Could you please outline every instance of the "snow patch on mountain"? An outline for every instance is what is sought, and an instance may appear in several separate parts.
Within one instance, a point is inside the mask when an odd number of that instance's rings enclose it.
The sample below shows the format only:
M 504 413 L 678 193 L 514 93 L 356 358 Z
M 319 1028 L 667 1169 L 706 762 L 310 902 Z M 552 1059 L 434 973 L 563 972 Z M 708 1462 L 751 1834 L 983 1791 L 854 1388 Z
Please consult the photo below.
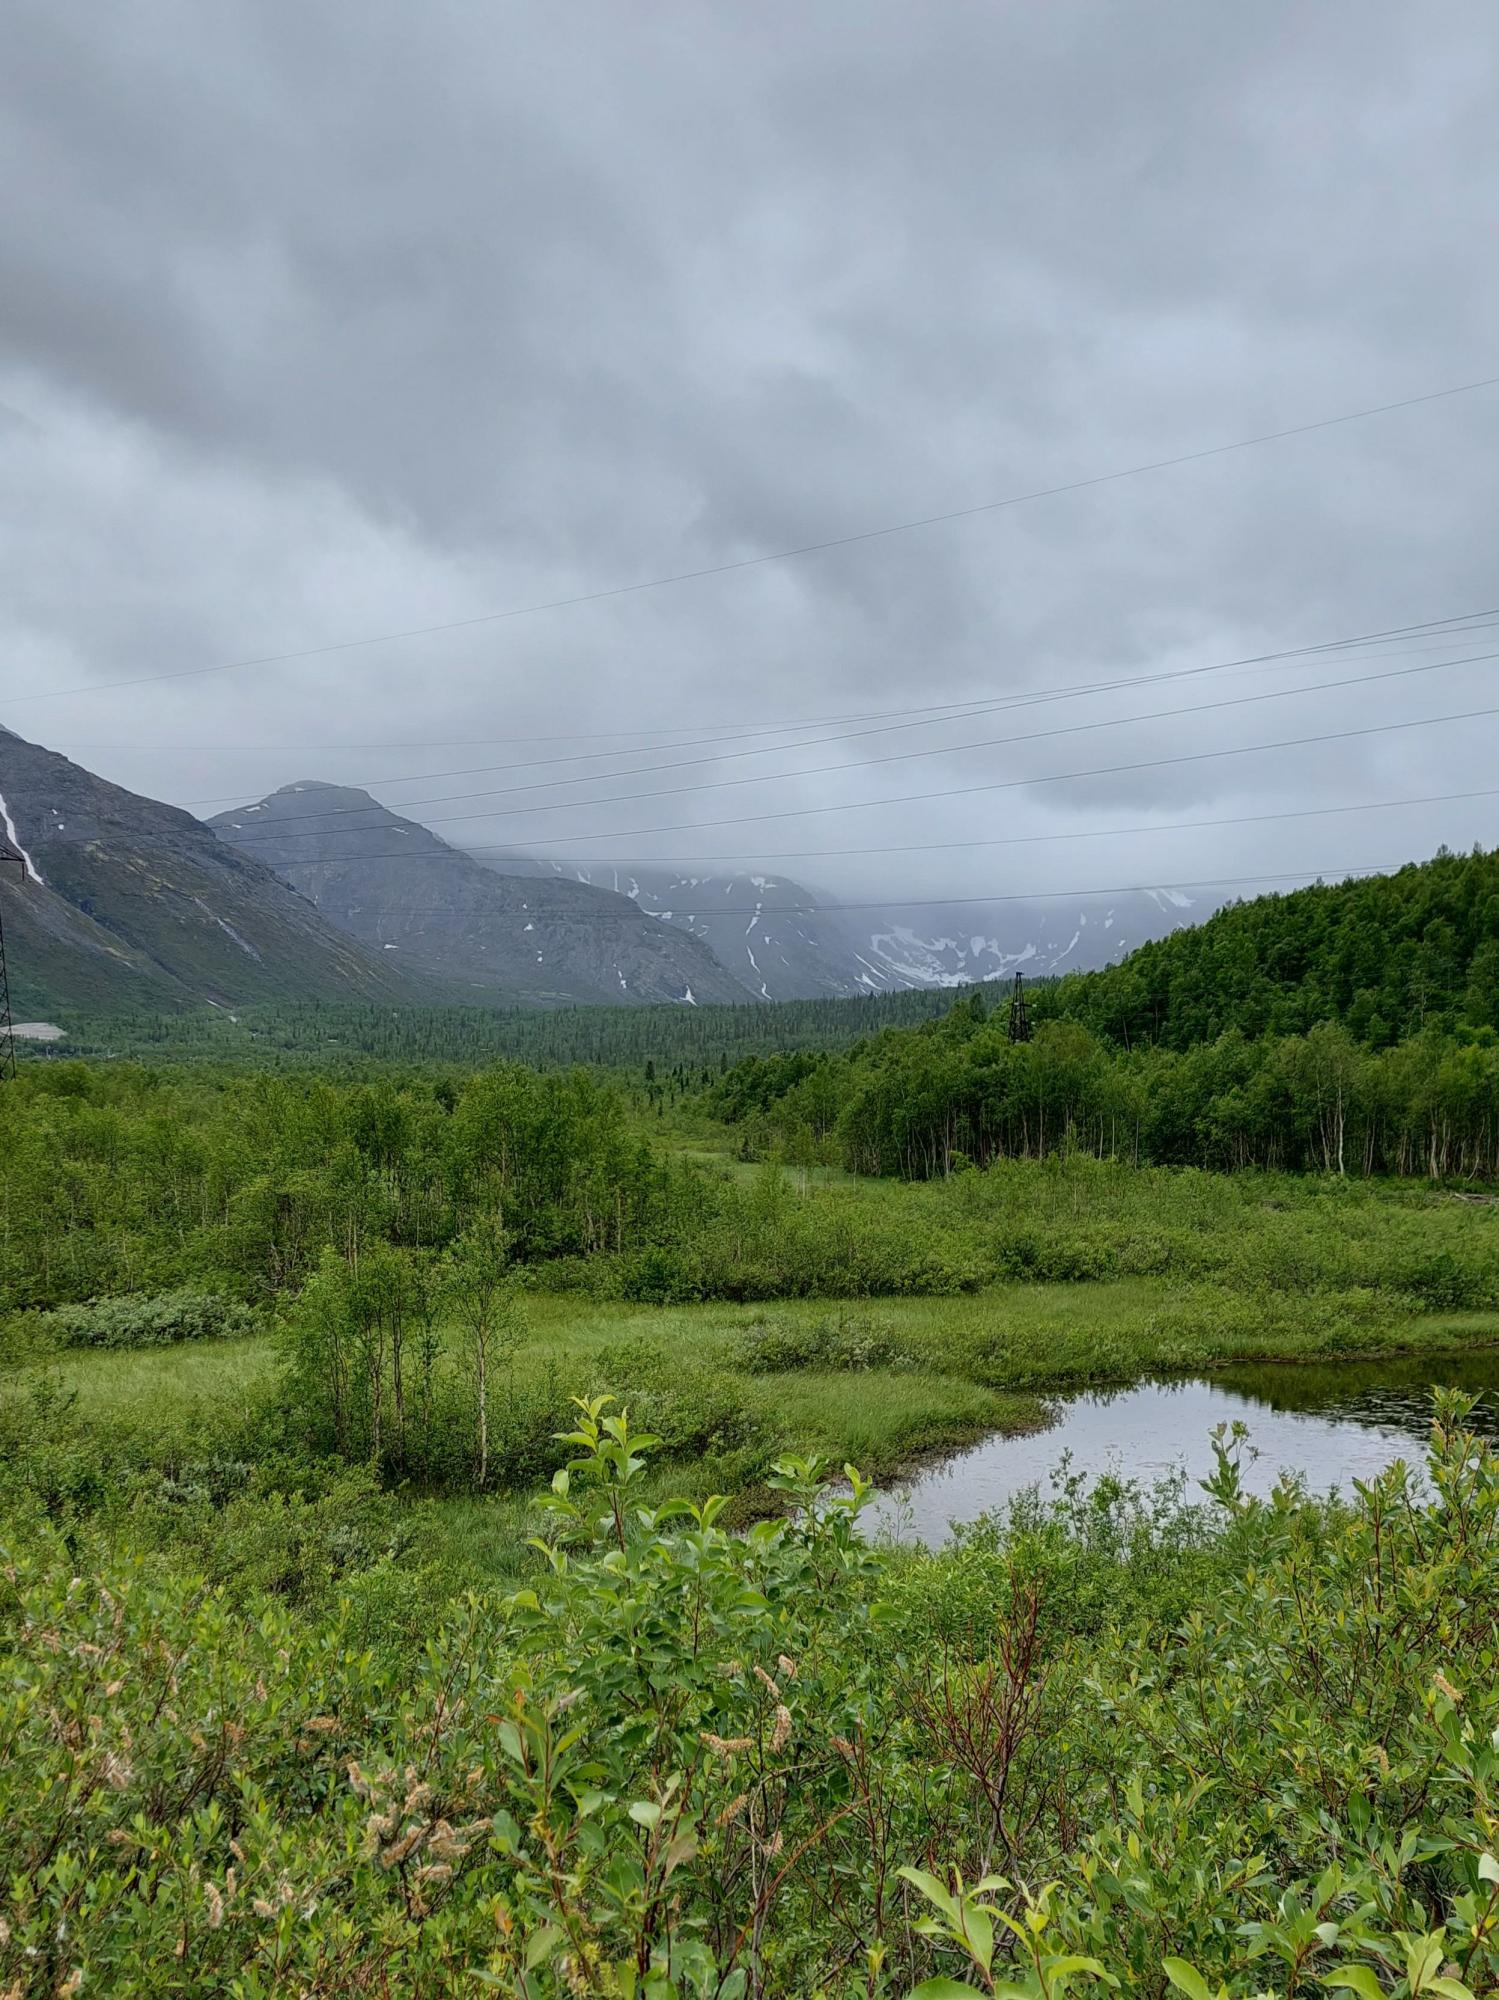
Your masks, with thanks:
M 258 963 L 262 962 L 260 953 L 232 924 L 212 910 L 210 906 L 201 898 L 194 897 L 196 904 L 218 924 L 221 930 L 243 951 Z
M 646 914 L 702 939 L 750 993 L 768 1000 L 848 995 L 913 987 L 956 987 L 971 981 L 1096 968 L 1116 961 L 1137 944 L 1208 915 L 1211 908 L 1174 889 L 1144 890 L 1109 899 L 1000 894 L 965 911 L 962 934 L 941 902 L 892 904 L 869 911 L 840 909 L 840 895 L 764 872 L 699 876 L 663 864 L 606 862 L 592 865 L 510 853 L 487 863 L 500 872 L 546 877 L 563 876 L 629 896 Z
M 13 815 L 3 793 L 0 793 L 0 822 L 3 826 L 6 839 L 22 862 L 26 877 L 37 884 L 42 884 L 43 879 L 30 854 L 20 841 Z

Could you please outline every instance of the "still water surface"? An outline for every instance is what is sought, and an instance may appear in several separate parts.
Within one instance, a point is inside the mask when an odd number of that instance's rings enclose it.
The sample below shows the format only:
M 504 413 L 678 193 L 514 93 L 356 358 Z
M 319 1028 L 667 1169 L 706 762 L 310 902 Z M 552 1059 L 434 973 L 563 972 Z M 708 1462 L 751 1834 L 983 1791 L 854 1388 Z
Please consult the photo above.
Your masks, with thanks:
M 1485 1393 L 1472 1422 L 1489 1436 L 1499 1437 L 1499 1348 L 1461 1354 L 1330 1365 L 1254 1364 L 1197 1377 L 1142 1381 L 1130 1387 L 1050 1399 L 1057 1421 L 1041 1432 L 1018 1438 L 992 1437 L 881 1495 L 863 1518 L 869 1529 L 939 1546 L 951 1525 L 993 1511 L 1029 1485 L 1043 1488 L 1065 1453 L 1073 1470 L 1093 1477 L 1111 1472 L 1147 1484 L 1179 1467 L 1194 1481 L 1214 1470 L 1210 1434 L 1217 1424 L 1239 1420 L 1248 1425 L 1254 1458 L 1244 1463 L 1244 1483 L 1251 1492 L 1267 1493 L 1283 1470 L 1296 1470 L 1319 1493 L 1373 1475 L 1398 1458 L 1419 1462 L 1429 1430 L 1433 1384 Z

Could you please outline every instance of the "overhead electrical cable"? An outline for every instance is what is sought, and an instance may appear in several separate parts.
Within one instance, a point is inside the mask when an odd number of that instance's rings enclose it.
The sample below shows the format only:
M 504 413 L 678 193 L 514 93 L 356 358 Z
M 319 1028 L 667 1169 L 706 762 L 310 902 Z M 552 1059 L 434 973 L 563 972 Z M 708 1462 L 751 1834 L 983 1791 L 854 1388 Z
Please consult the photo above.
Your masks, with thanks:
M 497 807 L 456 815 L 429 815 L 424 824 L 442 824 L 479 819 L 510 819 L 542 813 L 583 810 L 604 805 L 694 794 L 863 770 L 877 765 L 956 755 L 1168 719 L 1174 719 L 1441 671 L 1499 658 L 1499 651 L 1277 690 L 1264 690 L 1211 702 L 1067 725 L 1040 731 L 892 753 L 859 761 L 858 765 L 836 764 L 783 773 L 758 774 L 586 800 Z M 325 825 L 278 832 L 272 829 L 247 835 L 241 845 L 324 837 L 341 829 Z M 389 811 L 383 807 L 361 806 L 286 816 L 296 820 Z M 406 809 L 495 794 L 475 793 L 401 802 Z
M 649 834 L 689 832 L 719 826 L 753 824 L 803 817 L 999 792 L 1093 777 L 1117 775 L 1379 735 L 1407 729 L 1445 725 L 1499 715 L 1499 705 L 1443 715 L 1410 719 L 1259 744 L 1240 745 L 1041 776 L 1000 780 L 867 801 L 839 802 L 698 822 L 695 827 L 678 823 L 662 826 L 599 830 L 577 835 L 548 835 L 548 845 L 552 847 L 602 839 L 633 838 Z
M 1055 844 L 1096 839 L 1115 839 L 1244 826 L 1499 798 L 1499 787 L 1438 794 L 1187 820 L 1146 822 L 1130 826 L 1080 829 L 1042 833 L 997 835 L 930 843 L 897 843 L 797 850 L 759 850 L 677 857 L 654 857 L 626 862 L 600 861 L 597 866 L 627 873 L 632 867 L 687 871 L 706 862 L 755 864 L 781 860 L 812 860 L 961 851 L 997 847 Z M 487 852 L 510 853 L 518 851 L 507 847 L 446 848 L 459 859 Z M 443 857 L 428 850 L 424 855 L 407 852 L 397 858 L 439 860 Z M 361 860 L 367 857 L 353 855 L 339 858 Z
M 1115 839 L 1192 830 L 1204 830 L 1472 801 L 1499 797 L 1499 788 L 1257 813 L 1190 820 L 1164 821 L 1130 826 L 1028 834 L 1010 834 L 951 841 L 699 855 L 689 860 L 667 858 L 629 864 L 600 863 L 601 867 L 630 865 L 688 869 L 706 862 L 758 862 L 955 851 L 998 846 L 1049 844 L 1092 839 Z M 454 849 L 455 853 L 479 853 L 487 849 Z
M 203 666 L 0 697 L 16 704 L 232 672 L 251 667 L 282 665 L 378 645 L 474 628 L 547 612 L 569 609 L 864 544 L 996 512 L 1214 458 L 1485 390 L 1499 384 L 1498 374 L 1330 416 L 972 504 L 740 558 L 445 621 Z
M 668 739 L 702 729 L 715 729 L 738 735 L 779 734 L 841 722 L 856 722 L 932 713 L 932 706 L 854 714 L 828 714 L 771 724 L 718 720 L 671 724 L 658 722 L 628 730 L 571 732 L 521 736 L 513 733 L 487 738 L 466 733 L 454 738 L 419 741 L 410 738 L 358 743 L 319 743 L 298 734 L 295 743 L 193 743 L 162 737 L 147 743 L 69 739 L 74 751 L 173 751 L 206 754 L 270 755 L 290 750 L 338 753 L 378 750 L 421 750 L 535 743 L 601 741 L 654 736 Z M 1292 654 L 1360 647 L 1390 638 L 1422 634 L 1421 644 L 1446 644 L 1466 628 L 1481 631 L 1499 619 L 1499 606 L 1294 649 Z M 629 743 L 618 749 L 575 753 L 577 760 L 688 746 L 669 740 L 656 744 Z M 940 706 L 956 711 L 987 706 L 994 696 L 976 696 Z M 898 663 L 879 661 L 866 664 L 881 667 Z M 244 794 L 223 795 L 226 804 Z M 903 663 L 926 668 L 927 661 Z M 403 779 L 364 782 L 407 782 Z
M 1400 862 L 1338 864 L 1333 867 L 1205 878 L 1188 881 L 1155 881 L 1123 886 L 1034 889 L 957 897 L 891 896 L 868 902 L 826 902 L 706 909 L 701 916 L 774 917 L 839 914 L 886 910 L 910 904 L 939 908 L 1135 894 L 1195 888 L 1241 886 L 1284 881 L 1315 882 L 1329 876 L 1344 877 L 1384 873 L 1419 864 Z M 537 906 L 499 913 L 485 913 L 485 925 L 500 921 L 533 922 L 539 916 L 573 923 L 619 923 L 624 913 L 596 911 L 570 912 L 560 906 Z M 446 905 L 373 906 L 351 913 L 364 916 L 423 914 L 428 909 L 448 910 Z M 670 918 L 636 903 L 634 907 L 645 917 L 664 922 Z
M 548 759 L 526 758 L 499 765 L 443 768 L 439 770 L 348 780 L 346 784 L 355 787 L 421 782 L 438 778 L 535 769 L 626 755 L 742 742 L 746 736 L 785 735 L 823 724 L 806 722 L 769 725 L 754 729 L 736 726 L 731 733 L 588 752 L 576 752 Z M 893 715 L 903 719 L 888 725 L 896 729 L 926 725 L 925 721 L 904 719 L 963 720 L 973 712 L 983 713 L 996 704 L 996 697 L 912 709 L 827 717 L 822 722 L 869 723 Z M 184 810 L 211 805 L 230 805 L 247 797 L 243 789 L 234 793 L 181 801 Z M 631 772 L 599 772 L 553 781 L 560 784 L 596 782 Z M 807 747 L 799 743 L 766 745 L 762 750 L 734 753 L 744 755 Z M 478 739 L 476 748 L 487 742 L 512 743 L 527 739 Z M 1432 643 L 1452 643 L 1443 636 Z M 837 738 L 817 738 L 812 741 L 841 740 Z M 719 759 L 702 759 L 697 762 L 723 761 Z M 406 745 L 400 747 L 415 749 L 424 746 Z M 297 745 L 299 752 L 310 746 Z
M 1101 776 L 1110 776 L 1368 737 L 1401 731 L 1499 716 L 1499 705 L 1437 716 L 1410 719 L 1259 744 L 1239 745 L 1077 771 L 995 781 L 873 800 L 833 803 L 685 824 L 603 830 L 578 835 L 548 836 L 548 846 L 575 845 L 589 841 L 633 838 L 660 833 L 690 833 L 713 827 L 746 825 L 902 804 L 931 802 Z M 433 859 L 432 852 L 407 849 L 375 854 L 364 852 L 330 859 L 339 860 Z M 516 852 L 513 842 L 480 844 L 454 852 L 503 854 Z M 309 857 L 307 865 L 327 865 L 330 857 Z
M 847 719 L 874 724 L 792 744 L 779 743 L 726 752 L 719 757 L 640 766 L 452 796 L 460 798 L 506 796 L 519 792 L 588 784 L 763 755 L 975 718 L 989 713 L 1086 697 L 1092 694 L 1167 683 L 1284 662 L 1332 651 L 1341 652 L 1391 636 L 1404 636 L 1409 627 L 1393 634 L 1375 633 L 1150 674 L 1071 684 L 1060 688 L 1027 689 L 966 704 L 896 712 L 904 716 L 926 719 L 889 721 L 876 717 Z M 463 767 L 355 781 L 355 788 L 538 768 L 579 760 L 566 757 L 483 767 Z M 245 795 L 240 793 L 179 801 L 184 809 L 231 804 Z M 371 810 L 368 806 L 327 807 L 298 817 L 318 818 Z M 1460 634 L 1432 635 L 1435 644 L 1457 643 L 1458 637 L 1488 628 L 1467 623 Z M 693 748 L 702 744 L 642 745 L 643 750 Z M 447 797 L 401 802 L 414 805 L 449 802 Z M 701 742 L 734 741 L 738 738 L 709 738 Z M 602 751 L 591 757 L 622 754 Z

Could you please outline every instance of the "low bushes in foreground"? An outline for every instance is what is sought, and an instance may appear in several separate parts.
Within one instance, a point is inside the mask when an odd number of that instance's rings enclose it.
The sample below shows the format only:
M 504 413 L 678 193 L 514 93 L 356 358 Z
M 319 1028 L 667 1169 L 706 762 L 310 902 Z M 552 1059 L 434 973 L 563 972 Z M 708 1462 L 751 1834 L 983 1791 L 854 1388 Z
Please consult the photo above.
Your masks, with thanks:
M 1466 1996 L 1498 1991 L 1499 1464 L 1450 1398 L 1439 1409 L 1425 1483 L 1398 1467 L 1335 1508 L 1284 1487 L 1266 1504 L 1244 1498 L 1227 1437 L 1206 1504 L 1150 1506 L 1116 1483 L 977 1531 L 944 1556 L 913 1557 L 868 1546 L 856 1531 L 862 1481 L 835 1495 L 812 1463 L 782 1462 L 773 1476 L 793 1511 L 736 1536 L 716 1504 L 639 1502 L 651 1443 L 598 1398 L 580 1406 L 525 1588 L 455 1605 L 419 1651 L 370 1643 L 342 1610 L 295 1618 L 273 1597 L 245 1612 L 159 1552 L 78 1571 L 65 1524 L 16 1516 L 0 1581 L 0 1992 L 141 1995 L 593 1995 L 676 2000 L 1083 1994 Z

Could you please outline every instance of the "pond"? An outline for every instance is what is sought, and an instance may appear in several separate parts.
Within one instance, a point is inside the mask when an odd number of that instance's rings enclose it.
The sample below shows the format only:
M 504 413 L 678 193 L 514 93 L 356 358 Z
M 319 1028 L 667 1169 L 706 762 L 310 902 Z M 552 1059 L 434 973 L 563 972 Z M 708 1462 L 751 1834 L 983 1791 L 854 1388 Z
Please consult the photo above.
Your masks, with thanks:
M 1217 1371 L 1210 1376 L 1147 1380 L 1130 1386 L 1049 1399 L 1057 1421 L 1026 1437 L 992 1437 L 891 1487 L 862 1516 L 869 1530 L 940 1547 L 952 1525 L 995 1510 L 1028 1486 L 1047 1487 L 1049 1475 L 1067 1453 L 1071 1470 L 1089 1475 L 1116 1474 L 1145 1484 L 1180 1468 L 1194 1481 L 1213 1472 L 1211 1433 L 1217 1424 L 1241 1420 L 1251 1432 L 1242 1472 L 1247 1490 L 1267 1494 L 1283 1469 L 1302 1473 L 1313 1491 L 1350 1487 L 1400 1459 L 1420 1461 L 1429 1430 L 1433 1384 L 1488 1394 L 1474 1416 L 1474 1427 L 1499 1438 L 1499 1348 L 1465 1353 L 1326 1365 L 1253 1364 Z

